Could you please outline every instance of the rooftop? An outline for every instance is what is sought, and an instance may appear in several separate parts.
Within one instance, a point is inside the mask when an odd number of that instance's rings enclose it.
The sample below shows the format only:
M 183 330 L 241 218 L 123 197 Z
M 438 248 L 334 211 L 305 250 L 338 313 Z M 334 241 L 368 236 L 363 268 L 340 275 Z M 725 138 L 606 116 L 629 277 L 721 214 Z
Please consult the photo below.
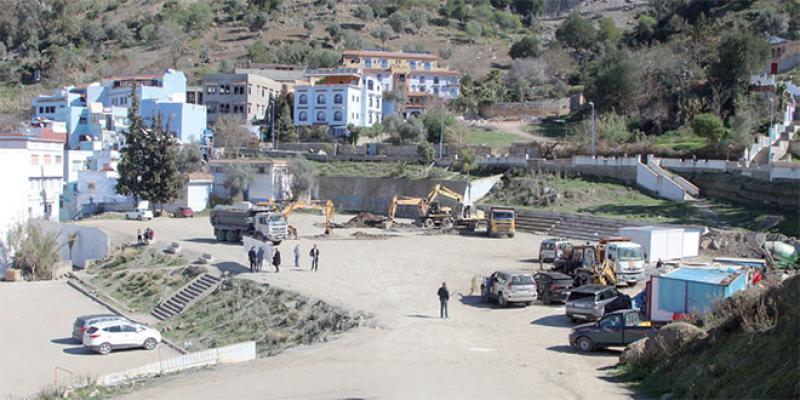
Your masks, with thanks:
M 287 161 L 283 159 L 248 159 L 224 159 L 210 160 L 208 165 L 231 165 L 235 164 L 246 165 L 278 165 L 283 166 L 287 165 Z
M 417 53 L 398 51 L 363 50 L 349 50 L 343 52 L 343 57 L 372 57 L 387 58 L 408 59 L 439 60 L 438 56 L 428 53 Z
M 662 278 L 666 278 L 687 281 L 704 283 L 716 285 L 728 285 L 734 281 L 741 273 L 739 269 L 727 267 L 688 268 L 684 268 L 677 269 L 662 276 Z

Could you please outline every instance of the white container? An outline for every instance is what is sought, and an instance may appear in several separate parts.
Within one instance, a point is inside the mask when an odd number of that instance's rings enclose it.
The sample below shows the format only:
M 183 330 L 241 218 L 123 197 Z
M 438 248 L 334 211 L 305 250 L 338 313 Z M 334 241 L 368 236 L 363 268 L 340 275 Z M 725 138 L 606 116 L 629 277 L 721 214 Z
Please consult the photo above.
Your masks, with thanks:
M 645 261 L 649 263 L 656 262 L 659 258 L 663 261 L 671 260 L 675 260 L 687 257 L 694 257 L 698 255 L 699 241 L 699 231 L 692 230 L 688 231 L 681 228 L 674 228 L 651 226 L 643 227 L 628 227 L 619 229 L 619 236 L 628 237 L 634 242 L 642 246 L 645 257 Z

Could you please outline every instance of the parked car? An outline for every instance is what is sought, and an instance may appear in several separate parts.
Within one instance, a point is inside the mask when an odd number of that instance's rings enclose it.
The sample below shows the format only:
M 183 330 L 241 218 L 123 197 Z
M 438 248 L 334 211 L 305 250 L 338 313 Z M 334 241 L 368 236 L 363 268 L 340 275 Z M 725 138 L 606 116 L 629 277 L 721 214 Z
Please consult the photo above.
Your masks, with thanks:
M 153 328 L 143 325 L 127 321 L 110 320 L 94 324 L 84 333 L 83 340 L 83 345 L 103 355 L 110 354 L 114 349 L 133 348 L 143 348 L 149 350 L 153 350 L 161 340 L 161 334 Z
M 151 220 L 154 216 L 153 212 L 149 210 L 135 210 L 126 213 L 125 215 L 127 219 L 132 220 Z
M 565 302 L 573 285 L 573 278 L 563 273 L 552 271 L 538 273 L 533 277 L 537 288 L 537 295 L 543 304 L 551 304 L 558 301 Z
M 618 306 L 606 307 L 615 302 L 621 295 L 619 291 L 614 286 L 594 285 L 585 285 L 571 290 L 566 302 L 566 316 L 574 322 L 580 320 L 599 320 L 607 313 L 618 309 L 627 308 L 631 306 L 625 307 Z
M 173 217 L 180 218 L 193 218 L 194 216 L 194 211 L 189 207 L 182 206 L 182 207 L 175 208 L 177 209 L 172 213 Z
M 561 239 L 551 239 L 544 239 L 540 244 L 539 253 L 539 261 L 540 265 L 544 263 L 552 263 L 562 255 L 564 250 L 571 245 L 569 241 Z
M 597 348 L 616 346 L 625 346 L 642 338 L 656 335 L 657 328 L 652 327 L 650 323 L 640 319 L 639 310 L 625 309 L 611 312 L 595 323 L 586 324 L 575 327 L 569 337 L 570 345 L 582 352 L 590 352 Z
M 486 279 L 482 289 L 486 301 L 496 300 L 500 306 L 506 306 L 511 303 L 521 303 L 528 305 L 537 299 L 537 294 L 535 282 L 530 274 L 523 271 L 505 270 L 495 272 Z
M 120 316 L 113 314 L 95 314 L 91 315 L 86 315 L 77 317 L 73 324 L 72 337 L 82 343 L 84 333 L 93 325 L 101 322 L 110 321 L 122 321 L 127 322 L 128 320 Z

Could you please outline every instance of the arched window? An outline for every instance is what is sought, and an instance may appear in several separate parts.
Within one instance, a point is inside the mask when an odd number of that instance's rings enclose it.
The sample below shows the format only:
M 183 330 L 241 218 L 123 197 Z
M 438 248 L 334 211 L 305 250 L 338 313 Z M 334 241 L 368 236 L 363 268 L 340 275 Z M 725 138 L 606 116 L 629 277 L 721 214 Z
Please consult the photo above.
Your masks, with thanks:
M 301 121 L 306 121 L 308 116 L 307 117 L 307 112 L 304 111 L 300 111 L 298 115 L 298 119 Z
M 343 102 L 343 98 L 342 94 L 338 93 L 334 95 L 334 103 L 337 104 L 342 104 Z
M 325 94 L 319 94 L 317 97 L 317 104 L 325 104 L 326 102 L 326 98 Z
M 334 121 L 342 121 L 343 119 L 343 113 L 340 111 L 335 111 L 334 116 Z
M 367 83 L 368 90 L 374 90 L 374 81 L 372 80 L 368 80 Z
M 317 114 L 317 121 L 324 121 L 326 117 L 325 112 L 323 111 L 319 111 Z
M 308 98 L 306 94 L 300 94 L 299 99 L 299 104 L 307 104 L 308 102 Z

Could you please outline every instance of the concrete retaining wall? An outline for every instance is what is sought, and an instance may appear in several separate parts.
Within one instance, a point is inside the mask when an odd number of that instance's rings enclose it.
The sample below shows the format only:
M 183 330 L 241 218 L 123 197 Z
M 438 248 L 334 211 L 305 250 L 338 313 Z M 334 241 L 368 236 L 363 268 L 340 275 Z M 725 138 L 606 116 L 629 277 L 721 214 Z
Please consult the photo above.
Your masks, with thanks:
M 104 375 L 97 379 L 97 384 L 107 386 L 117 385 L 137 379 L 170 373 L 206 366 L 229 363 L 236 363 L 250 361 L 256 359 L 256 345 L 254 341 L 250 341 L 223 347 L 187 354 L 153 363 L 146 364 L 142 366 Z

